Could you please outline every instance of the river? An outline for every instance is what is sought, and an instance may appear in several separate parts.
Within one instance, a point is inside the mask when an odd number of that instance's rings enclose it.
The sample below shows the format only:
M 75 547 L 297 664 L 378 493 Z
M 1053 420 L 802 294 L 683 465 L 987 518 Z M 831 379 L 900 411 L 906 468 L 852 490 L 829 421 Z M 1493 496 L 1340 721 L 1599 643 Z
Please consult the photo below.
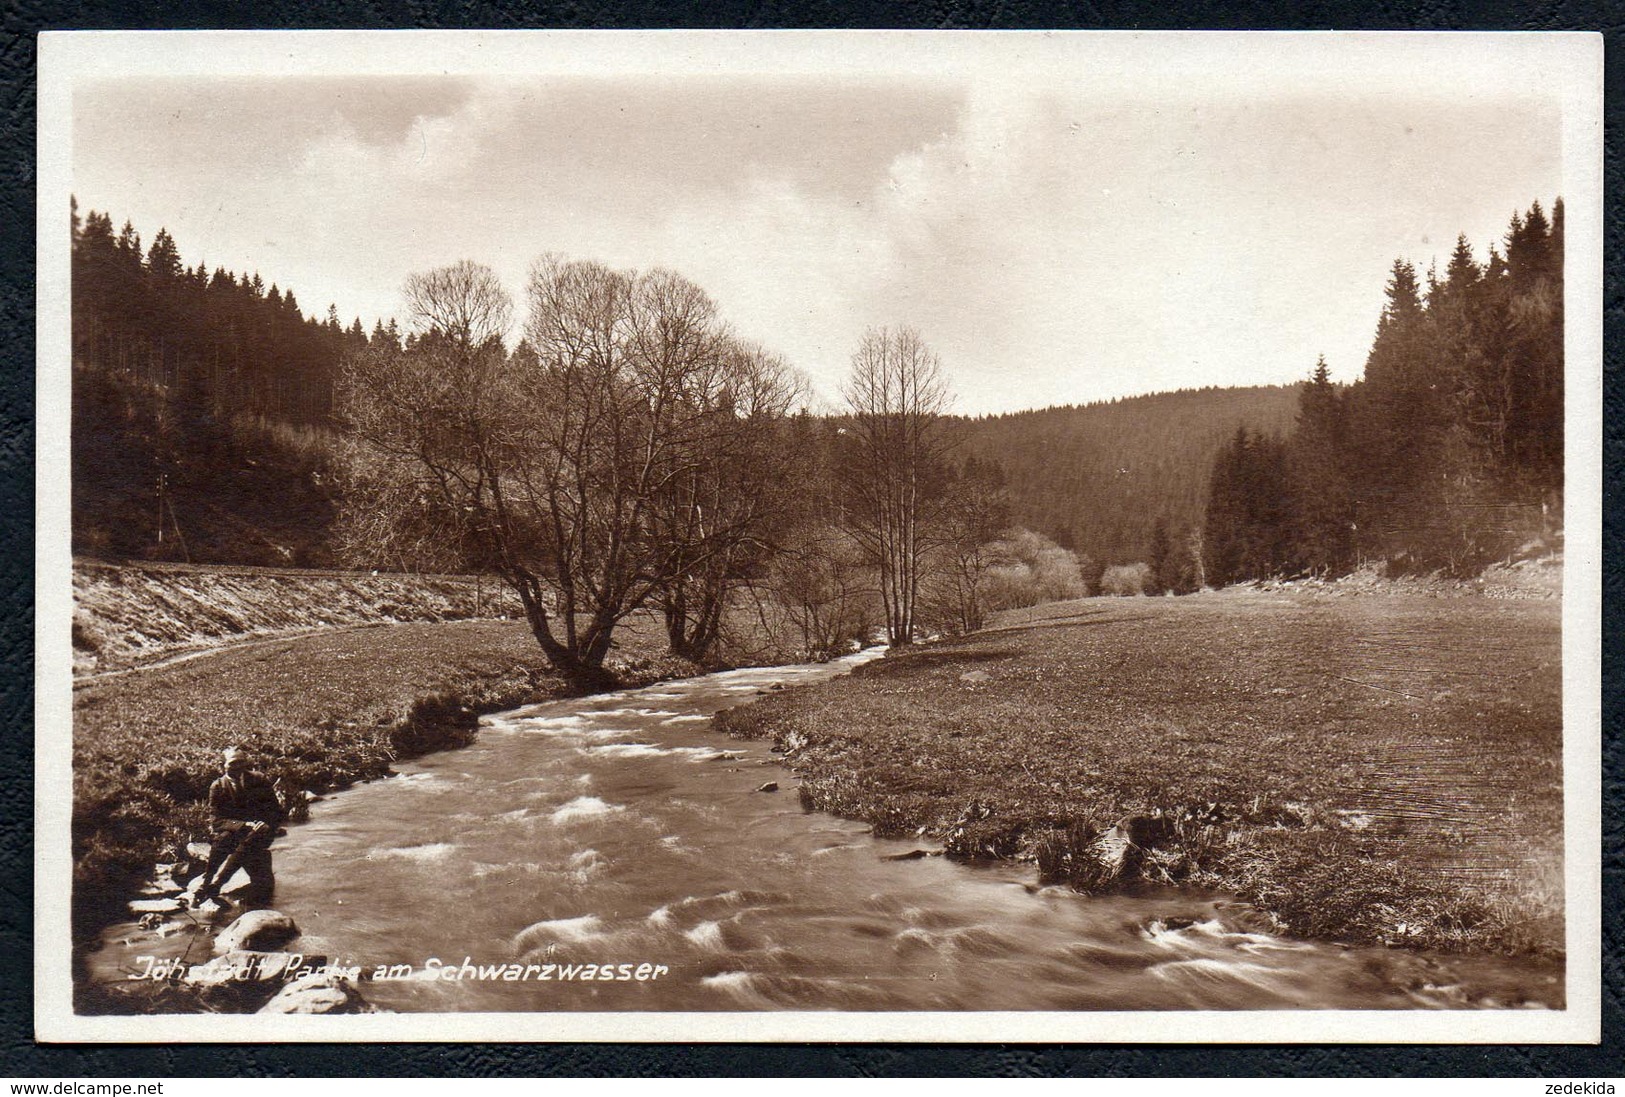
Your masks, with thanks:
M 824 679 L 874 655 L 867 653 L 827 664 L 731 671 L 639 690 L 554 702 L 485 718 L 474 745 L 400 764 L 399 775 L 323 799 L 277 846 L 277 906 L 305 931 L 295 948 L 381 975 L 364 985 L 369 1001 L 395 1011 L 458 1011 L 836 1009 L 841 1010 L 1370 1009 L 1562 1006 L 1562 986 L 1555 966 L 1298 941 L 1258 932 L 1246 906 L 1220 897 L 1181 893 L 1096 897 L 1039 885 L 1026 865 L 964 865 L 939 856 L 910 857 L 923 843 L 876 839 L 864 824 L 802 809 L 793 776 L 764 743 L 730 741 L 711 729 L 710 715 L 773 687 Z

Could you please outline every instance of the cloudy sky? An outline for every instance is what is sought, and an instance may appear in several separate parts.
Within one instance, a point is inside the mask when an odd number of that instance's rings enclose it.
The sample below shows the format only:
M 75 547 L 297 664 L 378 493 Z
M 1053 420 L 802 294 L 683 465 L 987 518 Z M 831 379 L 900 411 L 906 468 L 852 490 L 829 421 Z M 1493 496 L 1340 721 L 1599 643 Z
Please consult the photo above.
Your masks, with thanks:
M 253 271 L 295 292 L 308 315 L 335 303 L 344 321 L 400 315 L 399 288 L 407 274 L 468 257 L 495 267 L 520 305 L 528 264 L 546 251 L 632 268 L 672 267 L 706 288 L 738 331 L 781 353 L 831 397 L 865 326 L 911 324 L 943 358 L 963 413 L 1000 411 L 1195 386 L 1300 380 L 1323 352 L 1339 380 L 1360 375 L 1393 258 L 1442 263 L 1459 231 L 1483 254 L 1515 210 L 1562 193 L 1562 110 L 1526 57 L 1447 50 L 1397 59 L 1300 47 L 1293 71 L 1263 69 L 1272 50 L 1245 50 L 1250 76 L 1212 42 L 1192 65 L 1093 53 L 1088 43 L 1023 36 L 1026 62 L 997 49 L 936 51 L 934 64 L 883 64 L 886 52 L 913 48 L 894 36 L 869 64 L 843 64 L 839 49 L 799 65 L 750 64 L 750 50 L 725 65 L 575 65 L 526 73 L 487 64 L 437 74 L 355 74 L 331 62 L 268 73 L 124 75 L 93 70 L 73 84 L 71 183 L 81 205 L 132 220 L 148 243 L 161 225 L 174 234 L 186 262 Z

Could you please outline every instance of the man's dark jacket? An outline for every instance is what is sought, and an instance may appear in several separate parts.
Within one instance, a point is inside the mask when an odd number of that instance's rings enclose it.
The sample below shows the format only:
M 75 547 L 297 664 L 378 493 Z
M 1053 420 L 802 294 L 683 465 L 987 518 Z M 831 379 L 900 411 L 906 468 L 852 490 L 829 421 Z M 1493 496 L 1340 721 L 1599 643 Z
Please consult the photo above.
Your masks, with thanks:
M 265 822 L 274 828 L 282 820 L 284 813 L 271 782 L 258 773 L 247 772 L 239 779 L 224 775 L 215 780 L 209 790 L 209 803 L 217 831 L 229 829 L 237 824 L 249 822 Z

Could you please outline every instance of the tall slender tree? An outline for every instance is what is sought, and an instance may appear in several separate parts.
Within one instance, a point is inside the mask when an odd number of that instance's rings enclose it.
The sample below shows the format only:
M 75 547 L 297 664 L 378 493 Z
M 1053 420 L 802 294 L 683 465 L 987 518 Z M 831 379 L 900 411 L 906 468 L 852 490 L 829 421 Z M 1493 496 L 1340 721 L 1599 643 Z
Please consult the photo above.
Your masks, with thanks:
M 1148 572 L 1145 581 L 1145 593 L 1151 595 L 1163 595 L 1175 586 L 1177 579 L 1172 540 L 1170 536 L 1166 517 L 1159 515 L 1153 525 L 1147 550 Z
M 930 527 L 939 503 L 950 439 L 940 422 L 950 403 L 940 361 L 912 328 L 869 329 L 853 356 L 851 371 L 843 388 L 849 445 L 840 453 L 845 525 L 878 569 L 889 643 L 900 646 L 913 643 L 924 561 L 934 545 Z

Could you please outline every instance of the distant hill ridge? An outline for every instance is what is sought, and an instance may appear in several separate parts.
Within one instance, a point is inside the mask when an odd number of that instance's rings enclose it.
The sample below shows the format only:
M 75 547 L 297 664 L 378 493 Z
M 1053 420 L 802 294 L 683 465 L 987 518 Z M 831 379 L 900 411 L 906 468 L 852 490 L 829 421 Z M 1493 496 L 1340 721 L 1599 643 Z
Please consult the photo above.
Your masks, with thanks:
M 1046 535 L 1104 565 L 1143 560 L 1153 524 L 1161 515 L 1177 537 L 1200 525 L 1214 457 L 1239 428 L 1285 436 L 1295 423 L 1300 389 L 1297 385 L 1189 389 L 956 421 L 967 453 L 997 461 L 1005 471 L 1012 504 L 1012 521 Z

